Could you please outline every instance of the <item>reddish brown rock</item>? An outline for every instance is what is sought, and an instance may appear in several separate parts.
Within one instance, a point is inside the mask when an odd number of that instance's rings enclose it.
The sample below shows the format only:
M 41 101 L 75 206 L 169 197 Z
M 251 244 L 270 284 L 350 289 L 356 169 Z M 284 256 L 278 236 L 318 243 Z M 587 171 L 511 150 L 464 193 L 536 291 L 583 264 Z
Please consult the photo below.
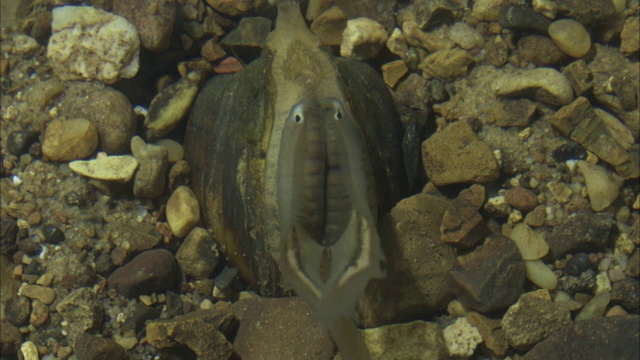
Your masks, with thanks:
M 114 289 L 120 294 L 127 297 L 135 297 L 144 294 L 150 294 L 154 292 L 163 292 L 169 290 L 176 290 L 181 278 L 179 267 L 173 255 L 169 251 L 162 249 L 156 249 L 144 252 L 134 258 L 129 262 L 115 271 L 107 280 L 110 289 Z
M 508 190 L 507 189 L 505 196 L 508 203 L 513 207 L 524 212 L 528 212 L 534 209 L 538 204 L 538 200 L 536 195 L 530 190 L 520 186 L 517 186 Z
M 467 249 L 472 247 L 486 236 L 490 235 L 490 231 L 484 222 L 482 217 L 478 211 L 483 205 L 485 198 L 485 190 L 483 186 L 475 184 L 468 189 L 463 190 L 455 200 L 454 199 L 444 214 L 440 228 L 442 236 L 441 241 L 463 249 Z

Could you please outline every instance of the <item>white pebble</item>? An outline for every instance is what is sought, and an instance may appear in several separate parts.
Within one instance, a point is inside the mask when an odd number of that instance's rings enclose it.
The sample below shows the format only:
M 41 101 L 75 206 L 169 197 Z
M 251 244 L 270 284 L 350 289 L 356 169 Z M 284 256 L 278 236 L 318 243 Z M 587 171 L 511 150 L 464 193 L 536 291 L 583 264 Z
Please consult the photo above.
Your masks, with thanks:
M 525 260 L 525 264 L 527 273 L 527 278 L 535 284 L 543 289 L 552 290 L 556 288 L 558 283 L 557 276 L 546 266 L 542 260 L 538 259 L 539 260 Z

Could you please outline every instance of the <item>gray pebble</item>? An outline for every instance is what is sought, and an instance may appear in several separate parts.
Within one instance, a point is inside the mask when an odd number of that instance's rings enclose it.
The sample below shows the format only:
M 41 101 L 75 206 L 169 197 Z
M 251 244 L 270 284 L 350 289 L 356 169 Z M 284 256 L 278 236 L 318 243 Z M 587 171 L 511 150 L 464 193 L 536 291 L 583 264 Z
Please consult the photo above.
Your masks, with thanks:
M 29 318 L 31 311 L 31 302 L 27 297 L 15 295 L 8 299 L 5 303 L 4 310 L 7 320 L 11 323 L 16 326 L 22 326 L 26 324 Z
M 25 130 L 18 130 L 10 133 L 7 139 L 7 149 L 11 154 L 19 156 L 27 152 L 30 146 L 38 140 L 39 133 L 33 131 Z
M 565 267 L 565 272 L 570 275 L 577 276 L 585 271 L 592 266 L 592 264 L 587 254 L 585 253 L 578 253 L 572 257 L 566 262 Z
M 532 8 L 521 5 L 509 5 L 501 8 L 499 21 L 500 25 L 507 28 L 533 30 L 546 34 L 548 28 L 552 21 L 540 14 L 535 12 Z
M 45 237 L 45 241 L 52 244 L 58 244 L 65 240 L 65 235 L 63 231 L 58 227 L 54 225 L 50 224 L 46 225 L 44 225 L 42 230 Z
M 134 136 L 131 141 L 131 150 L 139 165 L 134 177 L 133 192 L 135 197 L 144 198 L 155 198 L 163 194 L 165 186 L 165 182 L 168 165 L 168 152 L 166 148 L 159 146 L 145 143 L 139 136 Z
M 212 275 L 218 261 L 218 253 L 216 244 L 212 236 L 204 228 L 196 227 L 188 235 L 176 253 L 176 259 L 185 273 L 196 278 L 206 278 Z

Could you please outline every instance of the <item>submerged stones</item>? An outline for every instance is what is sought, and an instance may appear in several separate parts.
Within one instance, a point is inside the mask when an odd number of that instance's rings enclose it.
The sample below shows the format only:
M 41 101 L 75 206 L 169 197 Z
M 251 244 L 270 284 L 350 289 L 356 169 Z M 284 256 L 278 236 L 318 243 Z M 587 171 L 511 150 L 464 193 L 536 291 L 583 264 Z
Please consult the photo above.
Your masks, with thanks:
M 582 24 L 572 19 L 562 19 L 554 22 L 549 26 L 548 31 L 550 37 L 565 53 L 575 58 L 579 58 L 587 54 L 591 47 L 591 40 L 589 34 Z

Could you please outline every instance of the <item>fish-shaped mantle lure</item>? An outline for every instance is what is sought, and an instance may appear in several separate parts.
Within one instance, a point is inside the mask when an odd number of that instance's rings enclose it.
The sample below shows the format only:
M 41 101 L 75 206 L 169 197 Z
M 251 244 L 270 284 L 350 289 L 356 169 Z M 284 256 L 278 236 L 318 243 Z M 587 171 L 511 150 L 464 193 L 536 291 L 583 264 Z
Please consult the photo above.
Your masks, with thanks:
M 384 258 L 376 228 L 377 216 L 387 211 L 406 193 L 407 185 L 401 150 L 402 129 L 391 98 L 379 75 L 366 65 L 352 60 L 334 57 L 321 48 L 319 40 L 309 31 L 296 3 L 285 2 L 279 5 L 276 26 L 261 57 L 237 74 L 214 77 L 202 90 L 192 110 L 185 139 L 188 161 L 192 169 L 192 185 L 215 237 L 230 262 L 238 268 L 241 277 L 263 295 L 277 295 L 283 293 L 278 283 L 291 288 L 314 306 L 316 317 L 331 333 L 345 359 L 365 359 L 368 355 L 353 320 L 356 303 L 370 279 L 383 275 L 379 264 Z

